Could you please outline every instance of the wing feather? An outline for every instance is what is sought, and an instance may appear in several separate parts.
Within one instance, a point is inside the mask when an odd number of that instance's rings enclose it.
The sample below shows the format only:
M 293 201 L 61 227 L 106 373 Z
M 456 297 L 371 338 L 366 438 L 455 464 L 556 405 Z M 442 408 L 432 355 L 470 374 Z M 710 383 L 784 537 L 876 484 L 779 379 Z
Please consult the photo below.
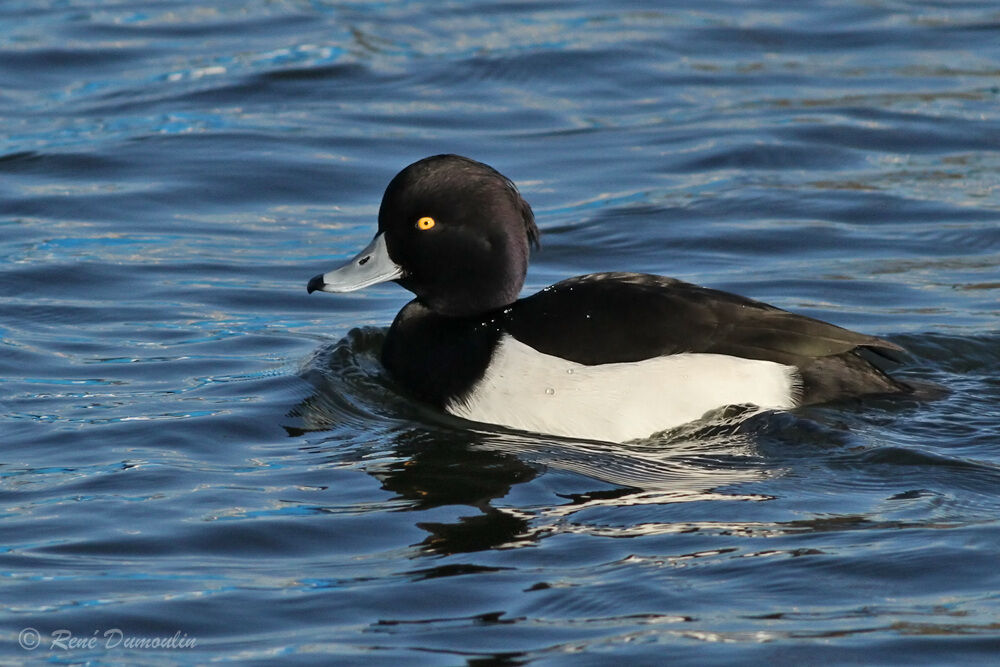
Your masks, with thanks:
M 504 327 L 518 339 L 540 351 L 588 365 L 642 360 L 653 357 L 688 352 L 718 353 L 777 362 L 799 368 L 809 387 L 811 369 L 826 375 L 843 367 L 855 380 L 841 388 L 843 393 L 870 393 L 900 390 L 904 386 L 889 379 L 882 370 L 857 355 L 860 349 L 869 350 L 885 360 L 899 361 L 906 351 L 890 341 L 848 330 L 813 318 L 788 312 L 752 299 L 660 276 L 630 273 L 598 273 L 568 279 L 521 301 L 508 311 Z M 831 387 L 829 378 L 816 377 L 810 384 Z M 871 382 L 866 384 L 863 371 L 870 369 Z M 836 390 L 823 390 L 823 401 Z

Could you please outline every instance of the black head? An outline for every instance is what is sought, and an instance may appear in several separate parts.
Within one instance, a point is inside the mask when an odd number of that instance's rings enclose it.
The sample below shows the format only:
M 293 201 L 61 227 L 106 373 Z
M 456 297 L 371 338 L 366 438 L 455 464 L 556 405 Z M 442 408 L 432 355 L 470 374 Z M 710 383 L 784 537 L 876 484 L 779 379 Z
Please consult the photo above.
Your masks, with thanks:
M 527 269 L 530 243 L 537 246 L 538 233 L 530 206 L 524 201 L 511 181 L 489 166 L 457 155 L 440 155 L 423 159 L 403 169 L 389 184 L 383 197 L 378 220 L 379 231 L 384 232 L 389 255 L 405 272 L 397 282 L 414 293 L 431 309 L 442 314 L 459 316 L 477 314 L 507 305 L 515 301 L 523 285 Z
M 513 183 L 491 167 L 458 155 L 439 155 L 419 160 L 399 172 L 388 185 L 381 203 L 376 239 L 354 259 L 339 269 L 312 279 L 309 290 L 347 291 L 386 280 L 394 280 L 417 295 L 418 299 L 435 312 L 451 316 L 470 316 L 500 308 L 515 301 L 523 285 L 528 263 L 529 245 L 538 245 L 538 232 L 530 206 L 523 200 Z

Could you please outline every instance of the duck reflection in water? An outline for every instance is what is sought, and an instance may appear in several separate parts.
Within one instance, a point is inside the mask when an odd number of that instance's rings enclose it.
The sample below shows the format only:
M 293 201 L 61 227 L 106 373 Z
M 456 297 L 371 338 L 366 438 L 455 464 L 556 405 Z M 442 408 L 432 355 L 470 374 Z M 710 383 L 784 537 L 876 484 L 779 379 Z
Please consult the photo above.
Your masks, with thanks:
M 701 500 L 767 500 L 765 496 L 741 492 L 737 485 L 777 474 L 759 465 L 754 430 L 774 422 L 765 414 L 747 419 L 746 409 L 730 407 L 699 423 L 668 432 L 646 441 L 609 449 L 604 443 L 514 432 L 475 424 L 442 415 L 400 395 L 378 362 L 378 352 L 385 333 L 375 328 L 353 330 L 345 339 L 317 351 L 300 373 L 315 391 L 287 414 L 296 424 L 284 426 L 290 436 L 301 437 L 318 433 L 327 434 L 324 440 L 306 449 L 341 466 L 346 447 L 365 449 L 352 454 L 352 460 L 371 460 L 363 468 L 387 489 L 406 501 L 405 511 L 423 511 L 456 506 L 455 521 L 419 521 L 416 525 L 430 535 L 416 547 L 425 552 L 443 555 L 523 545 L 537 541 L 567 516 L 597 505 L 674 503 Z M 501 506 L 517 487 L 533 482 L 545 471 L 564 473 L 549 476 L 540 502 Z M 355 437 L 364 432 L 365 443 L 345 442 L 345 437 Z M 600 526 L 603 535 L 616 528 Z

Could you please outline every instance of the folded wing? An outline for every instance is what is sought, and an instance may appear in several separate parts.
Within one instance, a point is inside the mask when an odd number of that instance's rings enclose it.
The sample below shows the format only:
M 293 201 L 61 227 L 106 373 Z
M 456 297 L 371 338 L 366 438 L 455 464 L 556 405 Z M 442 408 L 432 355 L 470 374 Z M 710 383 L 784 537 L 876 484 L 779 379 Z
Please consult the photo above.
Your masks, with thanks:
M 589 365 L 633 361 L 686 352 L 714 353 L 771 361 L 796 367 L 804 381 L 803 403 L 817 403 L 850 396 L 908 391 L 909 387 L 889 377 L 875 362 L 899 361 L 906 351 L 894 343 L 780 309 L 739 295 L 701 287 L 663 276 L 629 273 L 599 273 L 568 279 L 518 302 L 507 315 L 506 329 L 518 339 L 539 351 Z

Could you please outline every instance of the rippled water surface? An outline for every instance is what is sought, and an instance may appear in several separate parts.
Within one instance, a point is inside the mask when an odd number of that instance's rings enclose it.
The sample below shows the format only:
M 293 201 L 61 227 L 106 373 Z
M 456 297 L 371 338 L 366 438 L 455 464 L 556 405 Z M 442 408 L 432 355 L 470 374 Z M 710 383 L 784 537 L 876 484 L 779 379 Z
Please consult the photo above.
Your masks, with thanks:
M 617 664 L 986 663 L 1000 653 L 1000 10 L 993 2 L 846 1 L 645 3 L 21 0 L 0 5 L 0 520 L 1 657 L 90 663 L 299 662 Z M 441 151 L 462 153 L 492 164 L 518 183 L 544 231 L 525 291 L 580 273 L 604 270 L 653 271 L 728 290 L 894 340 L 912 352 L 898 376 L 928 388 L 923 400 L 875 400 L 746 417 L 729 410 L 649 440 L 619 446 L 513 433 L 443 418 L 399 394 L 376 360 L 386 327 L 409 295 L 391 283 L 351 295 L 306 295 L 305 281 L 348 257 L 370 239 L 383 187 L 399 167 Z

